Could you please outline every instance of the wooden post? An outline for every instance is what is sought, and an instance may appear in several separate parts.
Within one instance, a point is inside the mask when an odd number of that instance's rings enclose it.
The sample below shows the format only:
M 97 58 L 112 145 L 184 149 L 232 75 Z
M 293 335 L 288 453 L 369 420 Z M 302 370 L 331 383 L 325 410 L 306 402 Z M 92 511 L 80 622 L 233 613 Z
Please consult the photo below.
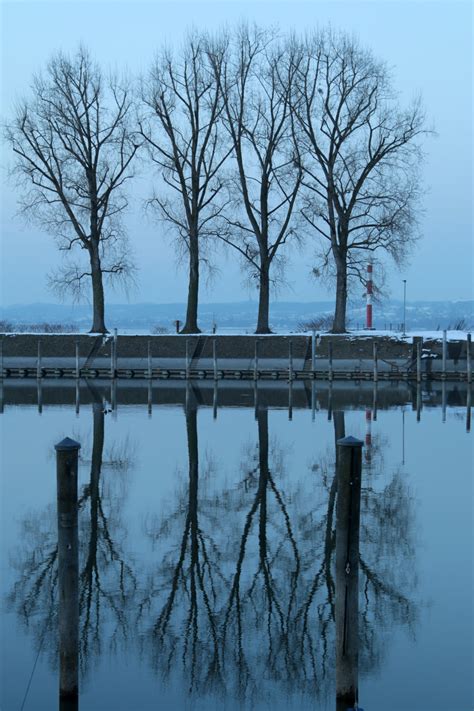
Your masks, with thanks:
M 258 345 L 259 343 L 258 338 L 255 338 L 254 345 L 254 380 L 258 380 L 258 355 L 259 357 L 258 350 Z
M 442 354 L 442 379 L 446 378 L 446 373 L 447 351 L 447 329 L 443 330 Z
M 190 370 L 189 357 L 189 339 L 186 339 L 185 346 L 185 351 L 186 371 L 186 379 L 189 379 Z
M 314 379 L 316 360 L 316 332 L 313 328 L 312 334 L 311 347 L 311 365 L 313 377 Z
M 467 380 L 468 384 L 471 384 L 472 380 L 471 356 L 471 333 L 467 333 L 466 352 L 466 362 L 467 376 Z
M 336 516 L 336 603 L 335 607 L 336 627 L 336 698 L 338 703 L 344 702 L 347 707 L 355 708 L 358 701 L 358 647 L 359 643 L 358 626 L 358 598 L 359 546 L 362 448 L 363 442 L 352 437 L 346 437 L 337 441 L 337 493 Z
M 79 342 L 80 341 L 76 340 L 75 345 L 75 377 L 77 380 L 80 376 L 80 369 L 79 348 Z
M 37 379 L 40 379 L 42 376 L 42 367 L 41 363 L 42 359 L 41 346 L 41 341 L 42 340 L 38 339 L 37 348 Z
M 376 341 L 374 339 L 373 344 L 373 378 L 374 382 L 378 382 L 378 346 Z
M 216 381 L 218 377 L 218 373 L 217 352 L 217 345 L 215 337 L 213 340 L 213 368 L 214 380 Z
M 55 446 L 57 466 L 57 509 L 58 531 L 58 600 L 59 606 L 58 619 L 60 668 L 59 689 L 60 700 L 73 702 L 78 700 L 78 677 L 79 609 L 79 575 L 78 552 L 78 487 L 77 480 L 79 443 L 69 438 L 65 438 Z
M 289 360 L 288 365 L 288 374 L 290 383 L 293 379 L 293 355 L 292 342 L 291 337 L 288 342 L 288 356 Z
M 147 367 L 147 376 L 150 380 L 152 377 L 152 359 L 151 342 L 149 339 L 147 342 L 147 358 L 148 362 Z
M 417 383 L 421 383 L 421 342 L 419 339 L 416 344 L 416 364 L 417 368 L 416 373 L 416 379 Z
M 333 345 L 331 340 L 329 340 L 328 343 L 328 378 L 331 382 L 333 379 Z

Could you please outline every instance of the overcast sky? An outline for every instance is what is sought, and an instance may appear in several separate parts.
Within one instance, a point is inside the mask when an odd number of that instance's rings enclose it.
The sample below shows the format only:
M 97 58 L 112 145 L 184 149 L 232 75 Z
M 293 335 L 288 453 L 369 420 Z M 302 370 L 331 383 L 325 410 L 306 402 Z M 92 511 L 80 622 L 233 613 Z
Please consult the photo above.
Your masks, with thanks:
M 402 294 L 402 279 L 407 278 L 408 299 L 473 299 L 472 168 L 472 2 L 382 2 L 338 2 L 255 0 L 251 2 L 158 2 L 108 1 L 4 2 L 0 4 L 2 36 L 1 99 L 3 121 L 8 120 L 15 99 L 27 95 L 32 74 L 44 65 L 55 50 L 74 51 L 82 41 L 103 66 L 126 67 L 133 75 L 146 71 L 160 44 L 180 42 L 188 26 L 211 29 L 245 19 L 264 25 L 277 23 L 281 29 L 304 30 L 329 23 L 336 27 L 356 34 L 364 45 L 393 67 L 396 86 L 404 103 L 421 92 L 430 122 L 439 136 L 425 141 L 428 156 L 424 173 L 424 215 L 421 220 L 422 239 L 418 244 L 407 269 L 390 271 L 391 296 L 398 299 Z M 56 299 L 46 288 L 46 274 L 59 260 L 52 238 L 34 225 L 26 225 L 16 217 L 16 193 L 7 179 L 5 166 L 12 159 L 2 147 L 2 250 L 1 254 L 2 298 L 4 305 Z M 129 295 L 130 301 L 183 302 L 186 296 L 186 269 L 176 265 L 173 248 L 166 243 L 161 227 L 142 215 L 141 200 L 148 188 L 143 177 L 132 193 L 126 222 L 139 270 L 137 289 Z M 293 254 L 287 274 L 288 286 L 280 291 L 277 299 L 305 301 L 331 298 L 331 290 L 310 278 L 312 237 L 309 233 L 304 252 Z M 246 287 L 235 256 L 219 258 L 220 272 L 209 287 L 203 285 L 201 301 L 233 301 L 255 297 Z M 110 302 L 125 302 L 124 295 L 112 292 Z

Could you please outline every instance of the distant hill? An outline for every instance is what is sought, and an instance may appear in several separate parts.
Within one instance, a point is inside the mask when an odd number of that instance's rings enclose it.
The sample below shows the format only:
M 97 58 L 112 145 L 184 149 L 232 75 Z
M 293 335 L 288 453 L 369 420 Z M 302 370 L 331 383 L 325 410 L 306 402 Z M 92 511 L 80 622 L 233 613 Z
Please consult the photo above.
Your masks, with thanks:
M 107 327 L 128 330 L 149 330 L 157 326 L 173 331 L 175 319 L 183 320 L 185 313 L 185 303 L 167 304 L 140 303 L 136 304 L 111 304 L 106 307 Z M 0 320 L 14 324 L 33 324 L 37 323 L 68 324 L 84 331 L 90 327 L 91 309 L 90 305 L 76 305 L 35 303 L 26 305 L 13 305 L 0 308 Z M 474 301 L 418 301 L 407 303 L 406 323 L 409 328 L 426 329 L 451 328 L 463 321 L 463 328 L 472 328 L 474 324 Z M 255 327 L 258 303 L 251 301 L 230 303 L 200 304 L 199 319 L 202 330 L 210 330 L 215 322 L 218 331 L 235 330 L 252 331 Z M 276 302 L 271 304 L 271 324 L 274 331 L 296 330 L 304 323 L 323 316 L 331 316 L 334 306 L 332 301 L 319 302 Z M 378 328 L 398 328 L 403 320 L 403 303 L 399 301 L 388 301 L 381 305 L 374 305 L 374 325 Z M 360 302 L 348 307 L 348 322 L 353 327 L 363 327 L 365 320 L 365 305 Z

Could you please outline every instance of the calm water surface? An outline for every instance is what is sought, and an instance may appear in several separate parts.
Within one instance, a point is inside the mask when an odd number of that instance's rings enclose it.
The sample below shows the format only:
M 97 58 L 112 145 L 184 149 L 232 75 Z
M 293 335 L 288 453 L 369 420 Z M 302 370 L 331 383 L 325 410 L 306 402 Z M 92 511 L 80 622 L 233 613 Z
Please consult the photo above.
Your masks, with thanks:
M 409 403 L 378 410 L 375 421 L 369 422 L 368 406 L 302 409 L 289 410 L 266 404 L 264 397 L 255 405 L 211 407 L 201 405 L 195 388 L 182 405 L 121 405 L 112 413 L 108 397 L 98 388 L 93 401 L 76 408 L 64 405 L 6 405 L 2 416 L 2 658 L 1 709 L 41 711 L 58 708 L 57 551 L 56 488 L 54 444 L 69 435 L 81 443 L 79 474 L 80 617 L 79 621 L 80 707 L 83 711 L 116 711 L 269 709 L 278 710 L 335 709 L 335 578 L 336 498 L 335 440 L 347 434 L 363 439 L 359 574 L 359 705 L 366 711 L 468 711 L 473 708 L 473 460 L 472 435 L 466 431 L 466 407 L 448 405 L 444 418 L 440 407 L 424 407 L 420 418 Z

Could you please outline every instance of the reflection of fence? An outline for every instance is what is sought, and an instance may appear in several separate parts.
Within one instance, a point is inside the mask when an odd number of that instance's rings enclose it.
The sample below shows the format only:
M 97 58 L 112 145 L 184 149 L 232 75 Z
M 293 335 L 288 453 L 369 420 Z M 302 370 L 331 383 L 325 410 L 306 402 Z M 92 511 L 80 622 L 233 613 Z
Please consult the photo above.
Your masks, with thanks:
M 413 337 L 413 344 L 378 337 L 365 339 L 321 336 L 257 336 L 227 337 L 210 336 L 140 337 L 117 336 L 90 338 L 29 337 L 23 346 L 13 345 L 10 337 L 0 338 L 0 378 L 84 378 L 236 380 L 363 380 L 376 382 L 380 380 L 437 380 L 472 381 L 470 333 L 464 341 L 448 342 L 444 331 L 442 342 L 423 342 L 422 337 Z

